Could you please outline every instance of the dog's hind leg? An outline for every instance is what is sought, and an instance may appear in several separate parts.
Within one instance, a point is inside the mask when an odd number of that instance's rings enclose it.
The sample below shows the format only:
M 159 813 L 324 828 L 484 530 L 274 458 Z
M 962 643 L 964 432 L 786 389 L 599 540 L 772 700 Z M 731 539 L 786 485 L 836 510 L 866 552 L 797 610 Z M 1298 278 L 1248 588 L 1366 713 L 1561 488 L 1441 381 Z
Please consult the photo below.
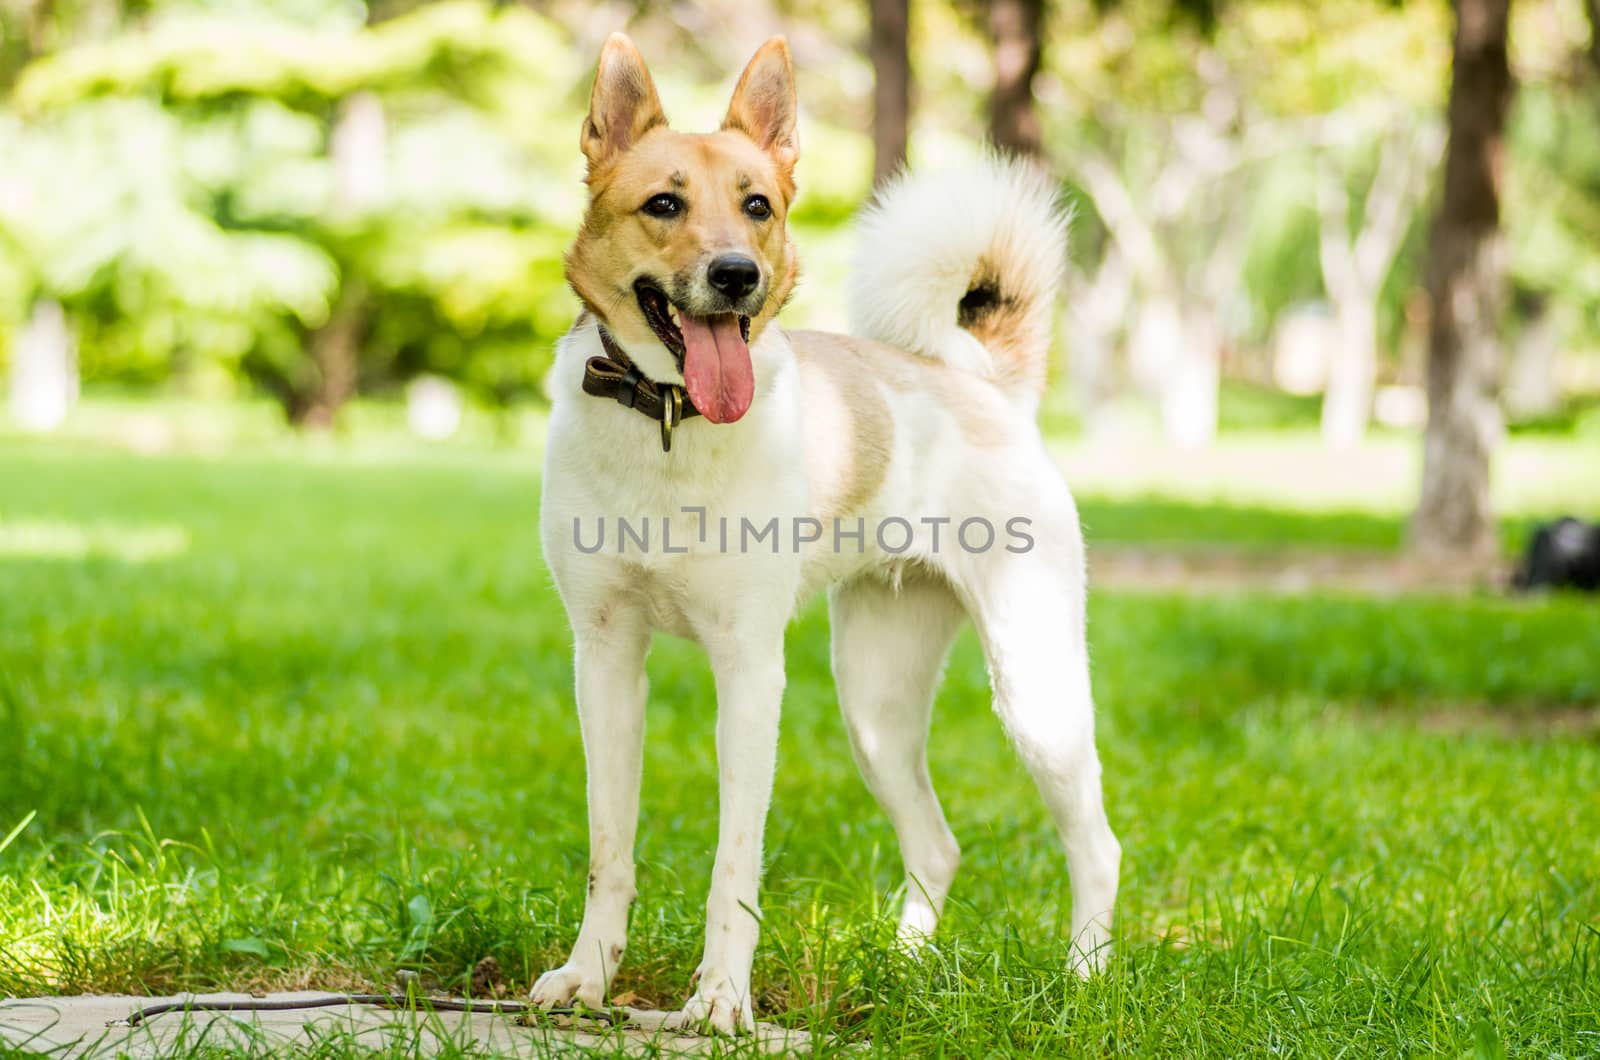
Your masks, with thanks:
M 567 963 L 540 976 L 531 991 L 532 1002 L 545 1008 L 577 1000 L 592 1008 L 600 1008 L 625 950 L 629 911 L 635 896 L 635 845 L 642 767 L 642 751 L 647 685 L 644 668 L 649 639 L 648 625 L 641 609 L 616 597 L 591 604 L 569 605 L 574 629 L 577 700 L 586 761 L 590 848 L 587 898 L 580 930 Z
M 927 574 L 908 574 L 898 588 L 869 576 L 838 587 L 830 595 L 833 667 L 842 711 L 860 773 L 896 829 L 906 874 L 906 892 L 897 934 L 903 942 L 917 947 L 934 931 L 959 862 L 960 850 L 945 820 L 927 770 L 926 747 L 932 703 L 951 640 L 965 618 L 964 609 L 943 580 Z
M 1107 955 L 1122 852 L 1104 813 L 1085 635 L 1083 559 L 1075 511 L 1063 488 L 1048 499 L 1032 525 L 1033 546 L 1020 554 L 1001 547 L 960 560 L 960 582 L 988 661 L 997 715 L 1044 797 L 1065 848 L 1072 889 L 1071 964 L 1083 976 L 1101 968 Z

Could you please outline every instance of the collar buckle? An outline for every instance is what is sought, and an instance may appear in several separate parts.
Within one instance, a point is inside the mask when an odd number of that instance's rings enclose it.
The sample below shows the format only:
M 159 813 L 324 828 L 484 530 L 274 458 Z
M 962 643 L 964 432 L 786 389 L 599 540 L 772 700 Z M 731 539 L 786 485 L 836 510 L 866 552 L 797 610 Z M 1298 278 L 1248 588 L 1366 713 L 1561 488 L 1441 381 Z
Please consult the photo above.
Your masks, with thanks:
M 662 448 L 663 452 L 671 452 L 672 431 L 682 420 L 682 389 L 674 385 L 664 384 L 660 387 L 663 399 L 660 424 Z

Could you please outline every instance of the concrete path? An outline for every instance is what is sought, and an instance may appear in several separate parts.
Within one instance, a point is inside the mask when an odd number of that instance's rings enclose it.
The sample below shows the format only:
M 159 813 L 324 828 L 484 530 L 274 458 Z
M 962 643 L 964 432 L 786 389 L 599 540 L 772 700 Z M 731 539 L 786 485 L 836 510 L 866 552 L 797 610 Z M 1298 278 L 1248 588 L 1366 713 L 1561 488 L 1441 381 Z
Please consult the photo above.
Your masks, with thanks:
M 107 1026 L 142 1007 L 172 1000 L 251 1000 L 244 994 L 209 994 L 172 997 L 93 996 L 0 1000 L 0 1043 L 55 1057 L 167 1057 L 203 1049 L 214 1056 L 219 1051 L 262 1055 L 296 1048 L 325 1055 L 345 1043 L 353 1053 L 376 1049 L 428 1056 L 453 1047 L 515 1057 L 625 1056 L 784 1055 L 810 1052 L 809 1034 L 759 1023 L 755 1036 L 732 1041 L 681 1035 L 661 1028 L 668 1013 L 630 1009 L 627 1024 L 616 1030 L 594 1021 L 522 1027 L 511 1016 L 445 1012 L 424 1015 L 359 1006 L 268 1012 L 173 1012 L 152 1018 L 139 1027 Z M 312 999 L 329 996 L 319 992 L 271 994 L 262 1000 Z

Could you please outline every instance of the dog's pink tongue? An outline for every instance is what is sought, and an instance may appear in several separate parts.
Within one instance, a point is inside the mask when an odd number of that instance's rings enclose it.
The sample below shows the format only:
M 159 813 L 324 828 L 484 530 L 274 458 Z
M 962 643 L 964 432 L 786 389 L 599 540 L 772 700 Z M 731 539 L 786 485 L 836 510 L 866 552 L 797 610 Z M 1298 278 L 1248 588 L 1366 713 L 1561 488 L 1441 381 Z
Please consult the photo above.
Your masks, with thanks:
M 705 317 L 696 317 L 680 310 L 679 321 L 685 344 L 684 377 L 689 396 L 696 408 L 713 423 L 728 423 L 740 419 L 748 410 L 753 400 L 754 382 L 751 358 L 736 314 L 722 314 Z

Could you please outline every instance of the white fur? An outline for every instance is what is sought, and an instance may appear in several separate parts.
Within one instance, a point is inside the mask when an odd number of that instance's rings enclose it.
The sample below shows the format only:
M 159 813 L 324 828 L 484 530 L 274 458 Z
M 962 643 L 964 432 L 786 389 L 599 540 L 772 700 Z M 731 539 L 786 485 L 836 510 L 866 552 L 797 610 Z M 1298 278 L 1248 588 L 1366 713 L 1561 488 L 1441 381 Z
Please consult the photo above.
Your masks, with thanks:
M 928 778 L 925 750 L 930 706 L 947 646 L 965 615 L 976 624 L 991 670 L 998 715 L 1046 800 L 1065 845 L 1072 886 L 1072 963 L 1081 973 L 1098 966 L 1107 945 L 1120 853 L 1102 809 L 1084 633 L 1084 556 L 1074 503 L 1032 422 L 999 387 L 981 378 L 964 379 L 956 403 L 948 386 L 894 388 L 877 379 L 894 438 L 881 486 L 855 513 L 871 528 L 893 515 L 924 528 L 905 555 L 887 553 L 870 534 L 861 551 L 825 540 L 801 549 L 722 554 L 717 519 L 809 516 L 828 482 L 815 453 L 840 437 L 809 414 L 802 392 L 806 367 L 781 329 L 770 327 L 751 345 L 757 388 L 751 411 L 733 425 L 687 420 L 663 454 L 656 424 L 635 412 L 580 392 L 583 363 L 602 350 L 592 322 L 570 332 L 558 349 L 541 510 L 544 551 L 574 630 L 578 706 L 587 759 L 591 862 L 589 899 L 571 958 L 539 979 L 531 996 L 539 1004 L 602 1003 L 626 944 L 646 699 L 644 660 L 652 630 L 694 639 L 706 649 L 717 691 L 718 839 L 697 988 L 676 1021 L 731 1032 L 752 1025 L 750 969 L 758 934 L 762 831 L 773 784 L 786 626 L 799 603 L 816 589 L 832 585 L 835 674 L 855 757 L 898 833 L 907 876 L 900 936 L 914 946 L 934 931 L 960 856 Z M 952 246 L 906 225 L 911 214 L 880 212 L 868 220 L 886 259 L 867 262 L 858 284 L 888 286 L 893 303 L 867 330 L 895 336 L 929 356 L 956 358 L 948 326 L 889 332 L 916 303 L 932 319 L 931 295 L 908 290 L 914 269 L 886 261 L 940 250 L 951 272 L 937 316 L 948 323 L 965 288 Z M 960 222 L 969 249 L 1006 237 L 1044 254 L 1025 228 L 1060 234 L 1037 183 L 991 163 L 985 187 L 999 197 L 977 205 Z M 967 551 L 951 544 L 963 518 L 1030 519 L 1032 551 Z M 587 542 L 599 517 L 651 521 L 653 549 L 583 551 L 574 540 L 574 520 L 582 521 Z M 909 182 L 890 201 L 938 202 L 940 195 Z M 950 518 L 936 548 L 922 519 Z M 686 507 L 705 508 L 710 522 L 705 542 Z M 660 547 L 660 520 L 672 521 L 672 553 Z M 929 378 L 950 368 L 929 362 Z
M 902 173 L 885 186 L 860 218 L 850 288 L 849 314 L 852 333 L 896 346 L 985 376 L 993 370 L 992 354 L 972 334 L 957 325 L 956 308 L 983 263 L 1002 273 L 1010 292 L 1032 300 L 1050 300 L 1060 285 L 1065 264 L 1067 217 L 1047 173 L 1020 162 L 989 153 L 970 166 L 928 176 Z

